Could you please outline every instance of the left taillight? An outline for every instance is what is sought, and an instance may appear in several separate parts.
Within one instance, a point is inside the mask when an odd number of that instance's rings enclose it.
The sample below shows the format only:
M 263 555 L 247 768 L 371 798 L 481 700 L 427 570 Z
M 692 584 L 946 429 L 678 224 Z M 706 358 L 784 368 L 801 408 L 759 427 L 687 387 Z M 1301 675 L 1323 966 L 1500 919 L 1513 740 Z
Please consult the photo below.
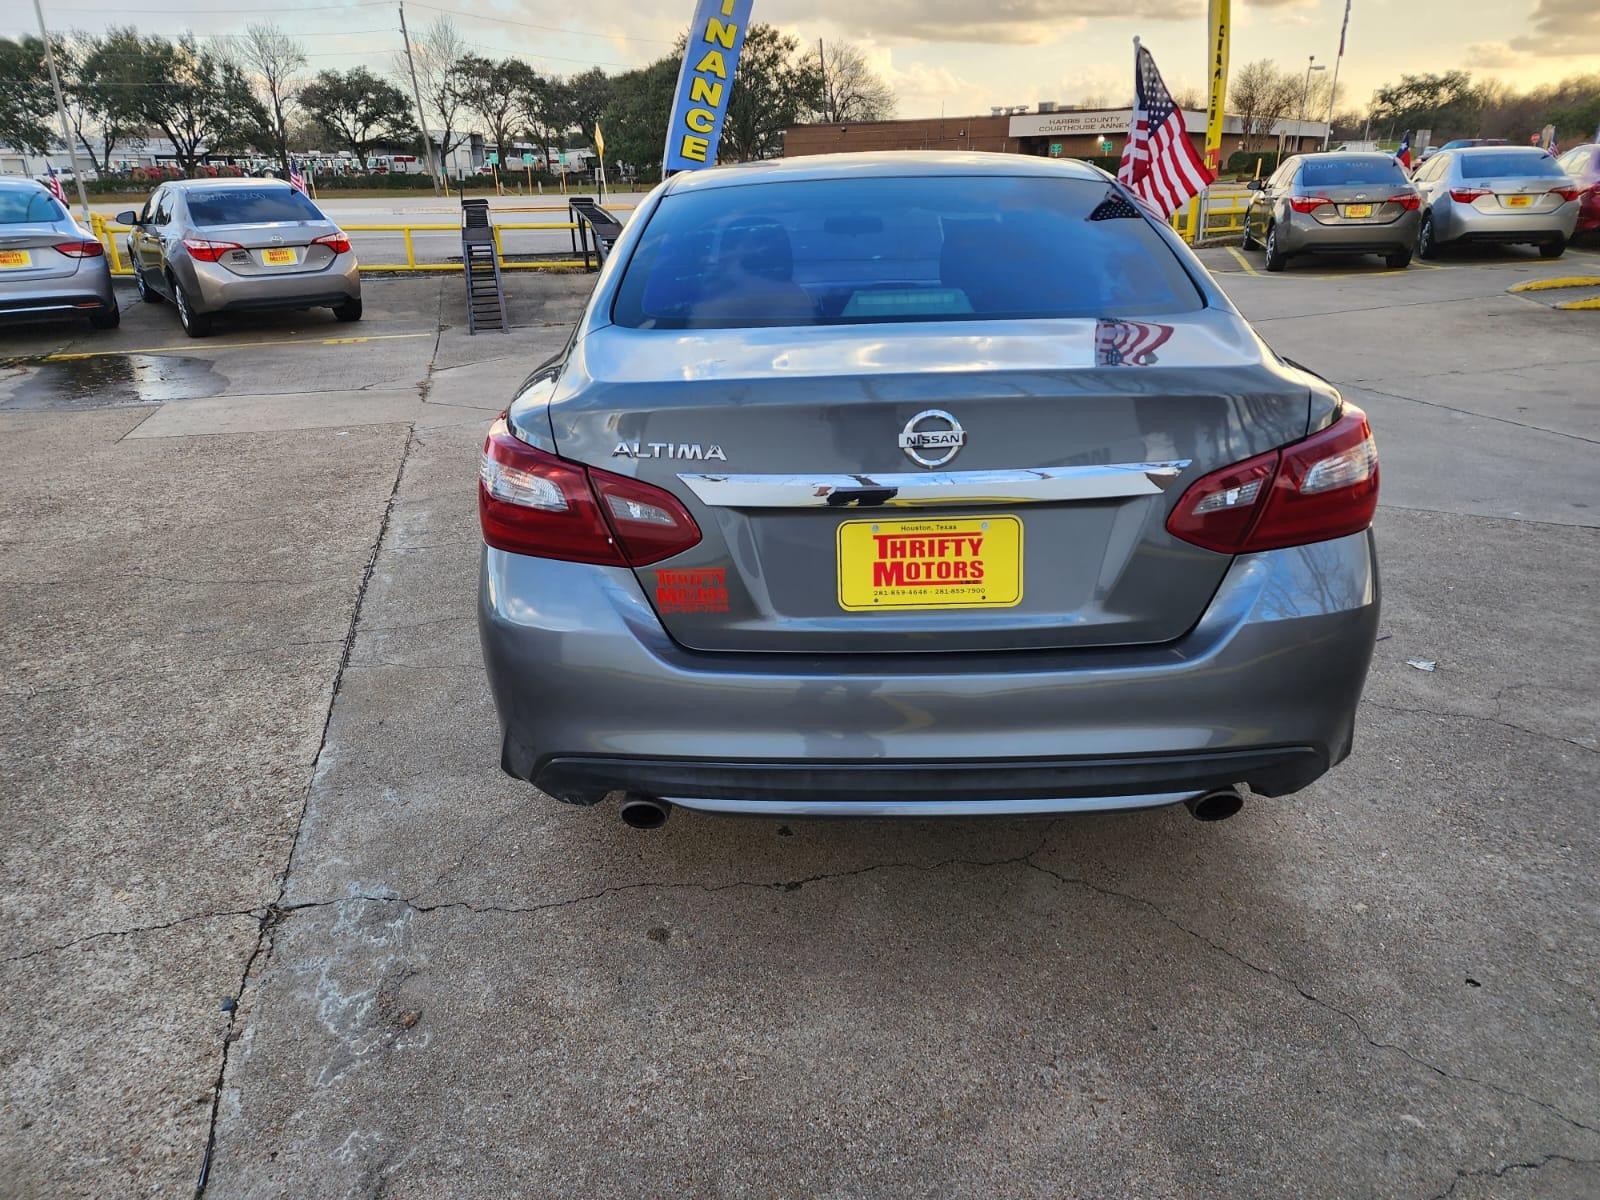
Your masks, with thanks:
M 100 241 L 93 239 L 84 239 L 55 244 L 52 249 L 65 256 L 78 259 L 103 256 L 105 252 L 104 247 Z
M 190 237 L 184 237 L 181 242 L 193 259 L 204 262 L 217 262 L 228 251 L 243 249 L 239 243 Z
M 347 235 L 342 230 L 333 234 L 325 235 L 314 239 L 312 244 L 325 246 L 331 250 L 335 255 L 349 252 L 352 247 Z
M 1327 428 L 1303 440 L 1205 475 L 1186 490 L 1169 516 L 1167 528 L 1175 537 L 1220 553 L 1236 554 L 1297 546 L 1344 536 L 1369 528 L 1375 514 L 1379 485 L 1378 452 L 1364 411 L 1346 404 L 1340 418 Z
M 480 457 L 479 510 L 483 538 L 490 547 L 530 556 L 611 565 L 645 566 L 683 552 L 701 541 L 701 532 L 686 508 L 671 493 L 647 483 L 569 461 L 526 444 L 512 434 L 503 415 L 492 424 Z

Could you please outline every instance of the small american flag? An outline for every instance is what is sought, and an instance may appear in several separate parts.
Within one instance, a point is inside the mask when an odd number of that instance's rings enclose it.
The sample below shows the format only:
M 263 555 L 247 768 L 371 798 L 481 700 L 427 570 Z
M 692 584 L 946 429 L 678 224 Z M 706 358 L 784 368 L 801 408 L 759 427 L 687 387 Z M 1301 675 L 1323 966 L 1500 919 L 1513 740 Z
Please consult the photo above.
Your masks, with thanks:
M 1095 349 L 1097 366 L 1148 366 L 1157 364 L 1156 351 L 1170 339 L 1174 331 L 1174 326 L 1159 323 L 1103 319 L 1096 322 Z
M 307 193 L 306 179 L 297 160 L 291 160 L 289 174 L 289 181 L 292 187 L 303 193 Z
M 1129 133 L 1116 176 L 1133 193 L 1165 217 L 1169 216 L 1189 199 L 1209 185 L 1215 178 L 1193 146 L 1182 115 L 1165 86 L 1151 54 L 1141 46 L 1136 55 L 1136 96 Z
M 55 198 L 65 206 L 68 204 L 60 178 L 55 168 L 51 166 L 48 170 L 46 185 Z

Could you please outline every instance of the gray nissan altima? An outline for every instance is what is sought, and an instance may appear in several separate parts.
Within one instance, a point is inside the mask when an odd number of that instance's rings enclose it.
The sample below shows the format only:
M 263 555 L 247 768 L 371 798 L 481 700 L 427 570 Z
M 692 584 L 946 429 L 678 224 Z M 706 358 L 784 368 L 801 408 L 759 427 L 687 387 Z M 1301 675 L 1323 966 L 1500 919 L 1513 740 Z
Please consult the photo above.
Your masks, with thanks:
M 658 825 L 672 808 L 796 815 L 950 815 L 1088 811 L 1185 803 L 1203 819 L 1237 812 L 1241 786 L 1271 797 L 1303 788 L 1345 757 L 1378 623 L 1379 587 L 1372 537 L 1379 464 L 1367 417 L 1321 378 L 1273 354 L 1182 244 L 1105 173 L 1078 162 L 968 153 L 890 153 L 799 158 L 674 176 L 645 199 L 615 246 L 565 352 L 533 373 L 486 438 L 480 462 L 480 637 L 502 728 L 502 768 L 560 800 L 587 805 L 620 791 L 629 824 Z

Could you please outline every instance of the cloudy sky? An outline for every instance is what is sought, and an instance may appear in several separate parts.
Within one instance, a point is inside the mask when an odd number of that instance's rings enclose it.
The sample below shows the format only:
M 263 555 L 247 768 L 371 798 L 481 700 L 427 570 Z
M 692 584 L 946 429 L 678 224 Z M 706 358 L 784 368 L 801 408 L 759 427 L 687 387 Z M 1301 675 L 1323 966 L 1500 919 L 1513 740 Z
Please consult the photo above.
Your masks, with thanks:
M 844 37 L 860 44 L 897 91 L 901 117 L 986 112 L 992 104 L 1122 102 L 1130 88 L 1132 35 L 1144 38 L 1173 88 L 1203 83 L 1206 0 L 755 0 L 756 19 L 774 23 L 806 41 Z M 1377 85 L 1404 72 L 1439 71 L 1458 66 L 1523 87 L 1580 72 L 1600 71 L 1600 0 L 1355 0 L 1340 81 L 1345 104 L 1360 105 Z M 413 30 L 447 10 L 470 42 L 484 54 L 522 54 L 542 70 L 565 73 L 598 63 L 613 71 L 665 54 L 693 8 L 692 0 L 613 0 L 604 6 L 552 0 L 407 0 L 407 14 Z M 400 42 L 393 0 L 153 0 L 148 8 L 110 0 L 43 0 L 51 28 L 97 29 L 132 20 L 146 31 L 226 36 L 254 21 L 270 20 L 305 39 L 313 68 L 366 64 L 385 70 Z M 1299 70 L 1311 55 L 1332 64 L 1345 0 L 1234 0 L 1234 65 L 1266 56 Z M 23 33 L 31 5 L 6 4 L 0 31 Z

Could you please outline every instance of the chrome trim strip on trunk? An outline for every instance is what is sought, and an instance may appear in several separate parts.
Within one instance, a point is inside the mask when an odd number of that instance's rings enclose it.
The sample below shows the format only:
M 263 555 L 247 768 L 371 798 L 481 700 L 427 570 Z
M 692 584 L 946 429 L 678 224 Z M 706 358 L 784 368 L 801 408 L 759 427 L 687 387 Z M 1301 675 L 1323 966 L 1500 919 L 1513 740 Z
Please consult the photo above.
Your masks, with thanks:
M 798 475 L 683 473 L 677 477 L 707 506 L 738 508 L 843 507 L 915 507 L 950 504 L 1013 504 L 1111 499 L 1164 493 L 1190 464 L 1190 459 L 1181 461 L 954 472 Z

